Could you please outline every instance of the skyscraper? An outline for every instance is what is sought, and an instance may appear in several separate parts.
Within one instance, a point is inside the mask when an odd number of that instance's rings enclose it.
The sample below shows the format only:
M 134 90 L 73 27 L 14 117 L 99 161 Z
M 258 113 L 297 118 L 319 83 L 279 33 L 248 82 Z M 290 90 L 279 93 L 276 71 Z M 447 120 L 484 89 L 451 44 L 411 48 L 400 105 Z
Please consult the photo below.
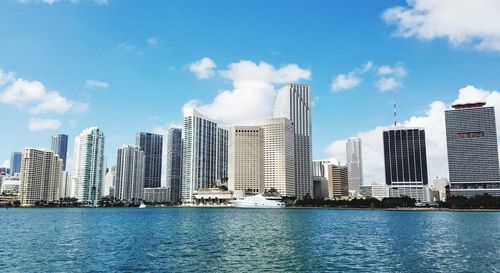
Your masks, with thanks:
M 59 190 L 59 198 L 72 197 L 73 193 L 73 191 L 71 175 L 68 171 L 62 171 L 61 176 L 61 180 Z
M 62 164 L 62 160 L 52 151 L 41 148 L 25 148 L 23 152 L 21 172 L 20 180 L 21 182 L 19 191 L 20 195 L 20 201 L 22 206 L 33 206 L 38 201 L 52 202 L 59 200 L 59 186 L 61 182 Z
M 301 198 L 308 194 L 312 196 L 312 176 L 311 172 L 312 156 L 312 142 L 311 137 L 312 133 L 311 120 L 311 95 L 309 85 L 293 84 L 287 84 L 278 91 L 274 112 L 274 117 L 284 117 L 290 120 L 294 127 L 295 173 L 295 193 L 298 198 Z
M 362 146 L 361 139 L 357 138 L 352 138 L 347 141 L 346 146 L 347 161 L 348 175 L 348 185 L 349 191 L 355 191 L 359 193 L 360 187 L 363 183 L 362 184 L 363 179 L 362 162 Z
M 295 187 L 295 168 L 294 137 L 294 128 L 292 122 L 286 118 L 275 118 L 263 121 L 258 125 L 263 129 L 264 157 L 264 187 L 267 191 L 272 188 L 276 189 L 282 196 L 296 196 Z
M 96 206 L 101 196 L 102 185 L 105 172 L 104 161 L 104 143 L 105 139 L 102 130 L 96 127 L 86 128 L 80 135 L 75 138 L 74 159 L 73 183 L 76 198 L 85 205 Z
M 383 132 L 384 157 L 386 184 L 389 185 L 389 197 L 397 197 L 408 196 L 422 202 L 427 202 L 429 199 L 427 187 L 428 182 L 426 153 L 425 130 L 417 128 L 394 127 Z
M 217 172 L 217 123 L 204 116 L 194 109 L 190 108 L 184 110 L 184 131 L 182 165 L 182 199 L 186 202 L 192 203 L 193 194 L 199 189 L 212 187 L 215 184 Z
M 167 140 L 166 163 L 166 182 L 167 186 L 170 190 L 170 201 L 176 202 L 181 199 L 181 188 L 182 166 L 182 130 L 179 128 L 170 128 L 167 133 Z
M 117 158 L 115 188 L 115 198 L 128 202 L 134 202 L 136 203 L 143 199 L 145 163 L 145 154 L 138 145 L 122 145 L 117 152 Z
M 51 150 L 58 155 L 59 155 L 59 158 L 63 160 L 63 171 L 67 170 L 66 169 L 67 148 L 68 140 L 68 136 L 64 134 L 60 134 L 52 136 L 52 139 Z
M 217 138 L 216 161 L 217 170 L 216 173 L 216 180 L 220 181 L 223 180 L 227 182 L 228 176 L 228 130 L 223 128 L 217 127 Z
M 144 132 L 139 132 L 136 136 L 136 145 L 140 146 L 141 150 L 143 150 L 145 154 L 145 163 L 144 184 L 144 188 L 161 187 L 161 180 L 162 158 L 162 153 L 163 137 L 162 135 Z
M 21 163 L 22 153 L 20 152 L 12 152 L 11 156 L 10 165 L 10 174 L 13 175 L 17 173 L 19 174 L 21 170 Z
M 470 197 L 476 195 L 481 195 L 486 193 L 495 196 L 500 196 L 500 177 L 496 125 L 494 107 L 484 107 L 485 103 L 472 103 L 470 104 L 461 104 L 453 105 L 453 109 L 445 111 L 445 115 L 450 189 L 450 194 Z
M 255 193 L 262 193 L 264 190 L 264 156 L 263 129 L 257 126 L 238 126 L 230 128 L 228 138 L 229 142 L 228 153 L 228 189 L 232 191 L 239 190 Z

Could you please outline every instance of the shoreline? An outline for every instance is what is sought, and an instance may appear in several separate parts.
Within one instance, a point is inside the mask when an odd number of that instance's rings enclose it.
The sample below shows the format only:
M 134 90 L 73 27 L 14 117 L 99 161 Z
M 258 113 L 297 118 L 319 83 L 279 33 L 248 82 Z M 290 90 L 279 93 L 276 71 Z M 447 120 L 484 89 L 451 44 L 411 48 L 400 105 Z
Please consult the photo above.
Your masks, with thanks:
M 461 209 L 439 208 L 375 208 L 345 208 L 337 207 L 286 207 L 285 209 L 311 209 L 334 210 L 355 210 L 378 211 L 396 211 L 419 212 L 500 212 L 500 209 Z M 3 207 L 6 209 L 100 209 L 104 208 L 109 209 L 140 209 L 137 207 L 8 207 L 10 208 Z M 230 208 L 239 209 L 234 207 L 226 206 L 149 206 L 146 208 L 153 209 L 186 208 L 202 209 L 207 208 Z

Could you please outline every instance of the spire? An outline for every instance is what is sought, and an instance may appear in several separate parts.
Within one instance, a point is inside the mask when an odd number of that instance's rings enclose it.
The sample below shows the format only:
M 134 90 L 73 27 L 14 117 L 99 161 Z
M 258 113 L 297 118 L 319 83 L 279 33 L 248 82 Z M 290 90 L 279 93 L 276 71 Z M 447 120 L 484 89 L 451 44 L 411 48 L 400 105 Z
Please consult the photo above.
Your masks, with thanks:
M 397 126 L 397 115 L 396 108 L 397 110 L 396 105 L 396 94 L 394 94 L 393 97 L 393 102 L 394 118 L 394 126 Z

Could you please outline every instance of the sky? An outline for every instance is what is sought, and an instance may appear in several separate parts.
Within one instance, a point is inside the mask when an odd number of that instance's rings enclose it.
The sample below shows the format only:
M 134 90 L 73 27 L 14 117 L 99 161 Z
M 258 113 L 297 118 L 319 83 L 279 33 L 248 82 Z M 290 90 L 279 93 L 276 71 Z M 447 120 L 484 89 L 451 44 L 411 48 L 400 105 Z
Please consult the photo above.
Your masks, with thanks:
M 0 137 L 0 166 L 8 165 L 11 152 L 20 151 L 25 147 L 50 147 L 51 136 L 61 132 L 69 135 L 69 166 L 73 152 L 73 140 L 84 128 L 98 126 L 105 132 L 108 167 L 116 161 L 116 149 L 123 144 L 134 144 L 136 131 L 164 133 L 169 127 L 182 125 L 184 107 L 194 107 L 224 126 L 249 124 L 258 119 L 270 117 L 277 90 L 286 83 L 295 82 L 312 85 L 313 159 L 335 158 L 345 164 L 345 141 L 351 137 L 361 137 L 363 145 L 364 184 L 383 181 L 382 131 L 393 124 L 393 99 L 397 100 L 397 120 L 400 125 L 424 127 L 426 131 L 429 177 L 448 176 L 444 122 L 444 112 L 452 103 L 482 100 L 500 110 L 500 2 L 495 0 L 458 1 L 454 0 L 370 1 L 357 0 L 321 1 L 275 0 L 237 1 L 231 0 L 193 1 L 45 0 L 2 0 L 0 4 L 0 115 L 4 123 Z

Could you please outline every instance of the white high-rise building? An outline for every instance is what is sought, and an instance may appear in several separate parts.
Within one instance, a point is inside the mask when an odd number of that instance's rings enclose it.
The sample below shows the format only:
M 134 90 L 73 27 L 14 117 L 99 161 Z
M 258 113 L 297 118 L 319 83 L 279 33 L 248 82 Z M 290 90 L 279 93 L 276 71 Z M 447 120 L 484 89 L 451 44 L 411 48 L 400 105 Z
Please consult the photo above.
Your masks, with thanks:
M 301 198 L 308 194 L 312 197 L 312 188 L 313 190 L 311 167 L 312 163 L 312 141 L 311 137 L 312 133 L 311 118 L 311 94 L 309 85 L 293 84 L 288 84 L 279 90 L 274 110 L 274 117 L 284 117 L 288 119 L 292 122 L 294 128 L 295 172 L 295 193 L 298 198 Z
M 96 127 L 92 127 L 84 130 L 80 135 L 75 138 L 74 159 L 73 183 L 74 187 L 74 196 L 86 206 L 97 206 L 101 193 L 104 175 L 105 174 L 104 163 L 104 143 L 105 139 L 102 130 Z
M 359 193 L 360 187 L 363 183 L 362 158 L 362 146 L 361 139 L 357 138 L 350 138 L 346 144 L 347 163 L 348 173 L 348 188 L 350 192 L 355 191 L 353 192 Z
M 264 152 L 263 129 L 257 126 L 237 126 L 229 129 L 229 138 L 228 156 L 228 189 L 232 191 L 240 190 L 253 193 L 262 193 L 264 190 Z
M 53 151 L 42 148 L 25 148 L 22 154 L 20 180 L 20 185 L 19 190 L 21 206 L 33 206 L 38 201 L 42 201 L 51 202 L 58 201 L 59 197 L 59 186 L 60 186 L 63 161 Z
M 263 121 L 259 124 L 263 131 L 264 155 L 264 185 L 265 191 L 274 188 L 283 196 L 296 196 L 295 188 L 295 175 L 294 164 L 295 160 L 294 145 L 294 130 L 292 122 L 288 119 L 284 118 L 275 118 Z
M 193 195 L 201 188 L 208 188 L 215 185 L 217 174 L 217 151 L 218 143 L 217 139 L 218 133 L 217 123 L 203 115 L 194 109 L 189 108 L 184 110 L 183 148 L 182 167 L 182 196 L 183 202 L 190 203 L 193 201 Z
M 138 202 L 143 199 L 145 164 L 145 154 L 138 145 L 124 145 L 117 150 L 117 158 L 115 188 L 115 198 L 128 202 Z
M 102 194 L 104 196 L 114 197 L 115 196 L 116 174 L 116 166 L 112 166 L 109 170 L 108 168 L 104 178 L 104 180 Z
M 73 191 L 71 175 L 68 171 L 62 171 L 61 178 L 61 182 L 59 190 L 59 198 L 72 197 Z M 63 168 L 64 166 L 64 160 L 63 162 Z

